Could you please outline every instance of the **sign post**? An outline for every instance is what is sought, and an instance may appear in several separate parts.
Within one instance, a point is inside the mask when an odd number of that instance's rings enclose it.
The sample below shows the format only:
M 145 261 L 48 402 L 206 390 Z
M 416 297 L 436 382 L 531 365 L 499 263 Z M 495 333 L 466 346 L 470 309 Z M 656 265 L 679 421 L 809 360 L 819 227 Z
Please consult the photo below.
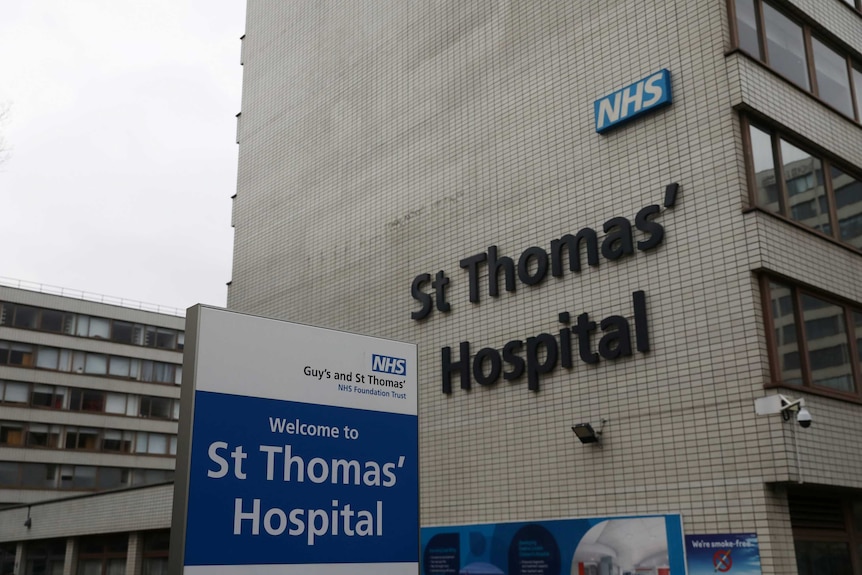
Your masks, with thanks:
M 188 311 L 170 562 L 170 573 L 227 575 L 242 574 L 388 575 L 415 574 L 418 568 L 418 423 L 417 354 L 415 345 L 252 316 L 205 306 L 195 306 Z

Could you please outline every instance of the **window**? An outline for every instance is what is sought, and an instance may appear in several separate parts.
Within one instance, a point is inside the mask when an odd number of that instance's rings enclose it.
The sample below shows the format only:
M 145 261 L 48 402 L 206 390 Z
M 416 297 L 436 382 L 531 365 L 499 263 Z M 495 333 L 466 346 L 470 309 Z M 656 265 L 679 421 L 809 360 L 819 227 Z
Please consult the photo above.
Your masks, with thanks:
M 30 329 L 34 329 L 37 327 L 38 317 L 38 310 L 39 309 L 27 306 L 17 305 L 15 309 L 14 319 L 12 323 L 13 327 L 25 328 Z
M 27 404 L 29 391 L 26 383 L 6 381 L 0 380 L 0 402 L 10 404 Z
M 822 490 L 802 490 L 795 487 L 789 490 L 788 499 L 797 565 L 799 575 L 818 575 L 824 573 L 831 575 L 853 575 L 862 573 L 862 557 L 858 557 L 858 551 L 862 543 L 862 498 L 858 493 L 837 494 Z
M 169 436 L 164 434 L 155 433 L 137 432 L 136 453 L 141 454 L 146 454 L 163 455 L 168 454 L 169 440 Z
M 170 534 L 170 530 L 160 530 L 158 531 L 151 531 L 143 533 L 143 550 L 142 575 L 167 575 Z
M 139 415 L 143 417 L 166 419 L 171 419 L 173 414 L 172 406 L 173 400 L 167 398 L 144 396 L 140 398 L 140 410 Z
M 131 449 L 133 433 L 132 431 L 110 430 L 106 429 L 104 432 L 103 449 L 105 451 L 127 453 L 131 453 Z
M 859 89 L 862 84 L 861 63 L 852 59 L 850 51 L 839 48 L 836 42 L 813 33 L 808 23 L 799 22 L 767 0 L 734 0 L 733 5 L 735 16 L 733 20 L 736 47 L 764 64 L 802 89 L 815 95 L 823 102 L 842 114 L 858 122 L 862 120 L 862 96 Z M 862 0 L 844 0 L 847 4 L 858 3 Z M 855 84 L 855 102 L 850 84 Z
M 0 365 L 6 365 L 22 367 L 33 367 L 34 346 L 22 344 L 17 344 L 12 342 L 0 341 Z
M 91 428 L 67 427 L 65 437 L 65 448 L 75 450 L 98 450 L 100 447 L 100 437 L 99 430 Z
M 774 8 L 770 4 L 763 2 L 763 17 L 766 43 L 767 63 L 777 71 L 804 89 L 809 89 L 804 34 L 801 26 Z
M 82 537 L 80 542 L 77 574 L 82 575 L 125 575 L 126 558 L 128 543 L 128 534 L 123 534 Z
M 58 466 L 53 464 L 29 463 L 21 463 L 21 486 L 25 488 L 42 489 L 52 489 L 56 487 Z
M 39 540 L 28 544 L 26 551 L 26 558 L 25 575 L 62 575 L 65 560 L 66 546 L 66 539 Z
M 129 344 L 133 343 L 134 329 L 134 324 L 115 320 L 113 323 L 112 335 L 111 336 L 112 341 L 120 343 L 125 343 Z
M 0 445 L 7 446 L 24 446 L 24 427 L 22 423 L 12 422 L 0 421 Z
M 854 117 L 854 112 L 850 86 L 850 79 L 848 75 L 848 65 L 847 58 L 834 51 L 817 38 L 813 37 L 812 42 L 814 65 L 819 96 L 826 102 L 847 116 Z
M 67 388 L 60 386 L 56 386 L 36 384 L 35 383 L 31 397 L 30 406 L 52 409 L 63 409 L 65 406 L 65 400 L 67 393 Z
M 827 158 L 822 157 L 793 142 L 780 132 L 751 124 L 744 118 L 743 123 L 748 127 L 749 165 L 754 167 L 750 177 L 753 202 L 761 209 L 782 216 L 856 248 L 862 248 L 862 178 L 846 170 Z
M 824 296 L 769 278 L 763 279 L 766 296 L 768 321 L 771 325 L 771 350 L 774 382 L 784 385 L 801 386 L 827 394 L 860 397 L 860 374 L 862 370 L 862 311 Z M 791 301 L 791 306 L 782 305 L 786 301 Z
M 83 389 L 72 389 L 70 393 L 70 410 L 74 411 L 105 412 L 105 393 L 100 391 Z
M 60 426 L 56 425 L 52 425 L 31 423 L 28 428 L 27 437 L 27 445 L 31 447 L 57 448 L 59 446 Z

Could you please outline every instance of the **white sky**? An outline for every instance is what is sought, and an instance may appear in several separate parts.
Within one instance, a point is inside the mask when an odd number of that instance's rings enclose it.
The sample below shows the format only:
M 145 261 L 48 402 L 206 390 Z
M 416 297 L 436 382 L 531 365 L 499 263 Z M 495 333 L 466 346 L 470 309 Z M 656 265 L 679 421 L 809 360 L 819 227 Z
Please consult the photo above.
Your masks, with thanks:
M 226 282 L 230 280 L 233 233 L 230 224 L 231 195 L 235 192 L 237 155 L 235 116 L 241 105 L 240 37 L 244 32 L 245 0 L 0 0 L 0 101 L 11 105 L 9 120 L 0 132 L 13 153 L 0 167 L 0 276 L 181 308 L 197 303 L 226 304 Z

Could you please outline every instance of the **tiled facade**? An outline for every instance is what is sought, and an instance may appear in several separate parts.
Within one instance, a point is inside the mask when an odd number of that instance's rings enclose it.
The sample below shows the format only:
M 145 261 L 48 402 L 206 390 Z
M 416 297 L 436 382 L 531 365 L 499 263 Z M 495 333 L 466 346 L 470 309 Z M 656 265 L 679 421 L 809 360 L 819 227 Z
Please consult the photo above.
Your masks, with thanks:
M 862 128 L 734 46 L 733 1 L 703 0 L 571 2 L 358 1 L 347 3 L 249 3 L 242 57 L 244 68 L 243 108 L 238 122 L 239 174 L 233 213 L 235 252 L 228 304 L 231 309 L 419 343 L 422 524 L 431 525 L 581 516 L 681 512 L 686 533 L 758 533 L 764 574 L 797 572 L 786 491 L 796 483 L 862 489 L 862 406 L 857 402 L 785 388 L 785 395 L 804 396 L 815 419 L 810 430 L 753 411 L 755 399 L 776 391 L 763 388 L 772 381 L 759 276 L 765 271 L 858 305 L 862 302 L 861 253 L 754 208 L 750 197 L 742 116 L 765 119 L 858 171 L 862 166 Z M 472 352 L 561 329 L 558 313 L 632 317 L 631 293 L 646 292 L 650 351 L 588 365 L 575 354 L 573 366 L 542 375 L 538 392 L 527 390 L 526 377 L 462 391 L 454 371 L 452 394 L 442 393 L 441 350 L 469 340 Z M 531 245 L 548 251 L 551 241 L 589 226 L 598 231 L 613 216 L 633 220 L 640 209 L 661 202 L 671 182 L 679 183 L 679 200 L 654 218 L 666 231 L 659 247 L 555 277 L 507 293 L 501 272 L 499 297 L 488 297 L 487 268 L 482 268 L 479 303 L 470 303 L 468 273 L 458 262 L 493 246 L 515 260 Z M 674 100 L 672 106 L 600 136 L 594 130 L 593 101 L 665 67 L 672 73 Z M 862 53 L 862 15 L 839 0 L 796 0 L 774 4 L 830 37 L 857 63 Z M 434 311 L 421 322 L 410 318 L 420 307 L 409 290 L 416 275 L 447 274 L 449 312 Z M 573 423 L 606 419 L 602 449 L 579 445 L 569 428 Z

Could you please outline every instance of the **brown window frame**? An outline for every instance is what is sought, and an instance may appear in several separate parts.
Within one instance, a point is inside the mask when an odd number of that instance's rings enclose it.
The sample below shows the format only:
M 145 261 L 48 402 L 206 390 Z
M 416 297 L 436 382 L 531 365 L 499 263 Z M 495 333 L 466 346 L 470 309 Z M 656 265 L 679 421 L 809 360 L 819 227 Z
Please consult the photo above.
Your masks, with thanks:
M 831 169 L 835 168 L 862 183 L 862 173 L 830 155 L 821 152 L 815 147 L 808 145 L 791 133 L 768 123 L 742 115 L 741 120 L 744 152 L 746 164 L 746 175 L 749 193 L 749 205 L 754 209 L 779 218 L 795 226 L 829 240 L 858 253 L 862 251 L 862 247 L 857 247 L 841 238 L 841 223 L 838 216 L 838 209 Z M 828 204 L 831 235 L 819 230 L 793 218 L 790 212 L 788 190 L 783 175 L 783 161 L 779 144 L 783 140 L 816 158 L 820 161 L 826 200 Z M 760 205 L 758 201 L 756 175 L 754 161 L 754 149 L 751 138 L 751 126 L 770 135 L 772 148 L 773 168 L 777 188 L 780 211 L 776 212 Z
M 788 9 L 784 3 L 776 0 L 753 0 L 757 30 L 757 42 L 761 55 L 752 54 L 743 48 L 739 40 L 736 11 L 736 0 L 727 0 L 730 25 L 732 51 L 738 51 L 764 66 L 796 88 L 811 95 L 825 106 L 846 118 L 858 124 L 862 124 L 862 112 L 859 108 L 859 99 L 856 93 L 857 88 L 852 73 L 854 67 L 858 69 L 862 66 L 862 59 L 849 48 L 820 27 L 816 26 L 796 9 Z M 806 72 L 809 84 L 809 89 L 800 86 L 790 78 L 784 75 L 770 64 L 764 22 L 763 4 L 764 2 L 801 27 L 804 39 Z M 825 45 L 845 58 L 852 110 L 850 116 L 829 103 L 820 96 L 817 82 L 812 40 L 812 35 Z M 862 0 L 856 0 L 856 10 L 862 11 Z M 851 8 L 842 0 L 836 0 Z
M 804 286 L 782 277 L 763 273 L 759 277 L 765 326 L 770 370 L 770 380 L 764 387 L 796 389 L 810 393 L 858 403 L 862 403 L 862 368 L 857 347 L 856 334 L 852 317 L 853 311 L 862 314 L 862 305 L 852 303 L 819 290 Z M 813 385 L 808 353 L 808 345 L 805 333 L 805 325 L 802 314 L 801 294 L 808 295 L 842 308 L 853 382 L 855 392 L 845 392 L 828 387 Z M 775 337 L 775 323 L 772 310 L 772 300 L 769 282 L 779 283 L 789 288 L 791 292 L 791 300 L 799 359 L 802 384 L 789 383 L 781 380 L 781 356 Z

